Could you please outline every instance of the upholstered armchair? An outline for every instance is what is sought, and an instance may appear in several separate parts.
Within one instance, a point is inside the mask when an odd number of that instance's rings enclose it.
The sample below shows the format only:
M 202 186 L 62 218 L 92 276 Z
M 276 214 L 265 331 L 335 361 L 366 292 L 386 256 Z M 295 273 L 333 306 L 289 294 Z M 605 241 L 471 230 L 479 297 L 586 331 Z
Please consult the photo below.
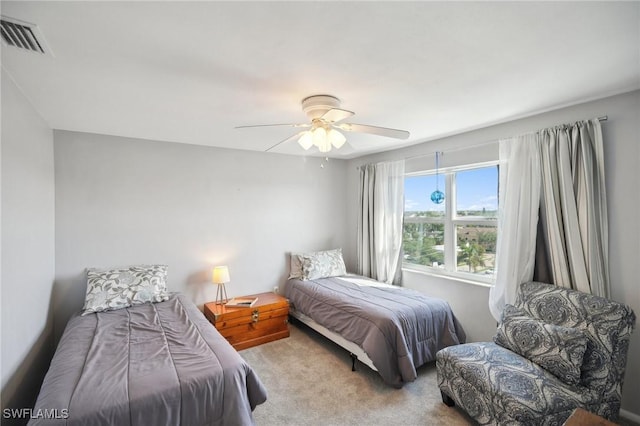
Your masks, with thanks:
M 561 425 L 577 406 L 613 421 L 618 419 L 629 339 L 635 323 L 635 314 L 629 307 L 600 297 L 539 282 L 528 282 L 520 286 L 515 306 L 507 305 L 493 342 L 472 343 L 448 347 L 438 352 L 436 359 L 438 383 L 444 402 L 448 405 L 458 405 L 480 424 L 512 425 L 517 424 L 548 425 Z

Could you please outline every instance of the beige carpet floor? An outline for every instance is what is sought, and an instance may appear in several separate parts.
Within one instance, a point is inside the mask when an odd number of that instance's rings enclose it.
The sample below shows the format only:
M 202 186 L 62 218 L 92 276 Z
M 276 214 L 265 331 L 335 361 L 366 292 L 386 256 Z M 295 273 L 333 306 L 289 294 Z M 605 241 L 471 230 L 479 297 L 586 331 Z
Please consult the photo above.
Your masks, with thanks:
M 400 390 L 385 385 L 379 375 L 359 362 L 356 373 L 351 371 L 351 359 L 346 351 L 302 324 L 295 322 L 290 325 L 291 334 L 288 338 L 244 350 L 240 353 L 256 371 L 268 390 L 268 400 L 254 410 L 255 421 L 259 426 L 282 425 L 444 425 L 458 426 L 474 424 L 467 416 L 456 408 L 450 408 L 442 403 L 436 380 L 435 364 L 431 363 L 420 368 L 417 380 L 407 384 Z

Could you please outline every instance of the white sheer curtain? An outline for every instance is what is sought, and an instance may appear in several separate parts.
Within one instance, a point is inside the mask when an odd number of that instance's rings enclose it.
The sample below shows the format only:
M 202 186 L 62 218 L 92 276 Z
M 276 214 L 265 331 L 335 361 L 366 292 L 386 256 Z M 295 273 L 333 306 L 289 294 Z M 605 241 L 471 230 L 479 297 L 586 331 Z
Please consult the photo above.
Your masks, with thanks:
M 528 134 L 499 141 L 500 161 L 498 235 L 496 250 L 496 284 L 490 289 L 489 304 L 492 315 L 498 320 L 506 303 L 514 303 L 517 284 L 532 280 L 535 263 L 536 241 L 541 182 L 540 167 L 539 141 L 536 134 Z
M 544 247 L 549 275 L 554 284 L 605 297 L 609 295 L 608 249 L 608 226 L 604 177 L 603 145 L 600 120 L 594 119 L 540 131 L 542 161 L 542 177 L 541 219 Z
M 404 206 L 403 202 L 404 194 L 404 160 L 399 161 L 365 165 L 360 168 L 359 206 L 360 210 L 358 218 L 357 231 L 357 272 L 362 275 L 367 276 L 386 283 L 398 283 L 401 247 Z

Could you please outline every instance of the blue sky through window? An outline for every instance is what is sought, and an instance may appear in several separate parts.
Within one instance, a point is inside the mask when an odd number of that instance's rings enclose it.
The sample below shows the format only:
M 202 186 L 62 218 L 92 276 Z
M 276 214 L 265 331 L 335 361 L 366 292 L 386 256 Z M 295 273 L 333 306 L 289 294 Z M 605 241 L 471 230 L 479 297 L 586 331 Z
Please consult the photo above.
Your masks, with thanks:
M 498 170 L 495 166 L 456 172 L 457 194 L 457 211 L 472 210 L 497 210 L 498 199 L 497 194 Z M 423 176 L 410 176 L 405 179 L 405 211 L 444 211 L 444 203 L 439 205 L 433 203 L 430 199 L 430 195 L 436 188 L 436 174 Z M 438 189 L 445 192 L 445 196 L 449 196 L 445 190 L 445 178 L 444 174 L 439 174 Z

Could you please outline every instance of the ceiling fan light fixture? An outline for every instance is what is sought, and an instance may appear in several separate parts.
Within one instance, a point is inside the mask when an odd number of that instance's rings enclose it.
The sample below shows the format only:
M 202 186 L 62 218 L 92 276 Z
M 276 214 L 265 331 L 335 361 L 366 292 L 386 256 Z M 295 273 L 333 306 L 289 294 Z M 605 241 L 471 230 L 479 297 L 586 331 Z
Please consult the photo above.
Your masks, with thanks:
M 306 151 L 313 146 L 317 147 L 320 153 L 329 153 L 333 148 L 339 149 L 346 144 L 346 138 L 342 132 L 351 132 L 364 133 L 396 139 L 408 139 L 410 135 L 409 131 L 369 125 L 350 123 L 344 121 L 353 116 L 354 112 L 346 110 L 340 108 L 340 100 L 334 96 L 328 95 L 312 95 L 302 100 L 302 109 L 310 120 L 310 123 L 269 124 L 238 126 L 235 128 L 269 127 L 283 126 L 297 128 L 308 128 L 308 131 L 299 132 L 270 147 L 265 151 L 270 151 L 282 144 L 287 143 L 296 139 L 301 147 Z
M 299 145 L 305 150 L 308 150 L 313 144 L 314 143 L 313 134 L 311 131 L 305 131 L 298 141 Z
M 327 136 L 326 130 L 322 127 L 319 127 L 314 130 L 313 131 L 313 144 L 319 148 L 321 148 L 326 144 Z
M 345 143 L 346 139 L 344 135 L 338 131 L 334 129 L 330 129 L 327 135 L 331 145 L 337 149 L 341 148 Z

